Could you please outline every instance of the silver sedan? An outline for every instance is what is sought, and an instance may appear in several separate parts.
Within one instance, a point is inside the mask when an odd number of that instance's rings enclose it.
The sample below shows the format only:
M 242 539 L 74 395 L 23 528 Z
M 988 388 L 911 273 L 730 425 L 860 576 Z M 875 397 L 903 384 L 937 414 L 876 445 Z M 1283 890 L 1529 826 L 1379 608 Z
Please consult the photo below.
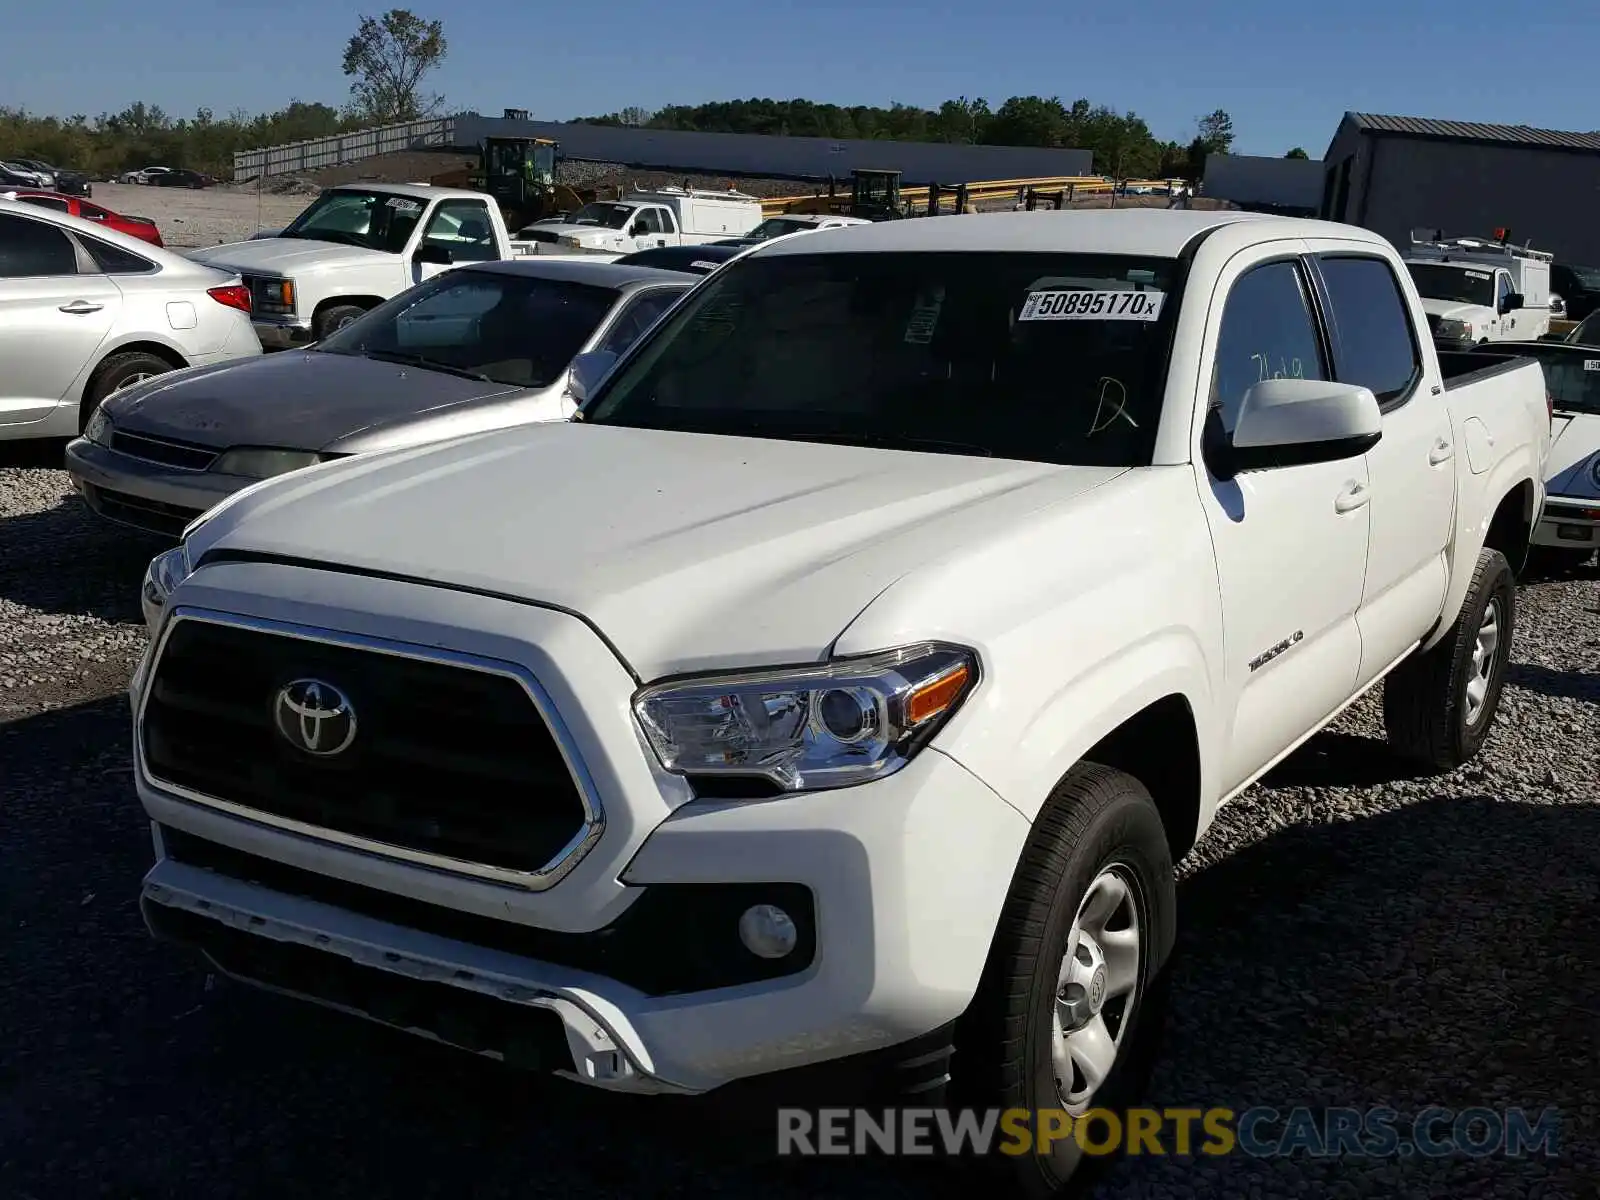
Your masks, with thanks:
M 66 451 L 67 470 L 92 509 L 111 520 L 172 536 L 213 504 L 260 479 L 352 454 L 401 448 L 514 425 L 570 417 L 578 405 L 567 389 L 570 365 L 578 354 L 621 355 L 700 277 L 646 267 L 623 267 L 572 256 L 522 259 L 458 267 L 407 290 L 310 347 L 142 384 L 107 399 Z
M 116 231 L 58 212 L 0 197 L 0 387 L 0 440 L 69 437 L 80 431 L 89 413 L 108 395 L 161 373 L 261 355 L 261 346 L 251 324 L 249 295 L 237 275 L 199 264 Z

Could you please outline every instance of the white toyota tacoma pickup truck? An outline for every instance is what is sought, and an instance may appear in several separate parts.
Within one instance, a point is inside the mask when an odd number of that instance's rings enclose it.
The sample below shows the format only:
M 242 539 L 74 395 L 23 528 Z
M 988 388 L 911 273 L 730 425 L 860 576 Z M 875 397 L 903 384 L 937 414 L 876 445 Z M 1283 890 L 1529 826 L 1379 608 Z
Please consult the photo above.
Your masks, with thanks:
M 451 266 L 517 257 L 502 216 L 492 198 L 483 193 L 418 184 L 358 183 L 327 188 L 288 226 L 272 235 L 190 251 L 190 259 L 238 272 L 251 290 L 254 326 L 264 349 L 282 349 L 318 341 L 387 299 Z
M 1173 867 L 1232 798 L 1381 679 L 1390 740 L 1421 772 L 1449 770 L 1477 754 L 1495 716 L 1515 624 L 1514 578 L 1541 503 L 1551 420 L 1537 364 L 1461 357 L 1442 369 L 1406 269 L 1388 242 L 1350 226 L 1242 214 L 1134 211 L 930 218 L 775 240 L 708 276 L 585 393 L 580 419 L 316 466 L 225 499 L 150 567 L 143 590 L 152 641 L 132 684 L 137 789 L 156 836 L 141 907 L 154 934 L 196 947 L 231 976 L 609 1089 L 691 1094 L 791 1068 L 870 1062 L 908 1088 L 982 1107 L 1080 1112 L 1134 1102 L 1160 1029 L 1176 921 Z M 1036 1194 L 1065 1186 L 1082 1153 L 1072 1137 L 1008 1164 Z

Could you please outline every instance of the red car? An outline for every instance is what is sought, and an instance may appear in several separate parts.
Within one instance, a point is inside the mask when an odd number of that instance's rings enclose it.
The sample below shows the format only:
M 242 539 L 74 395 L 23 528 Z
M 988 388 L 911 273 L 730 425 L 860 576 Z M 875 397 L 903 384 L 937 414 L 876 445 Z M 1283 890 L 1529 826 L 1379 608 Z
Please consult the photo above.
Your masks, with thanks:
M 37 190 L 17 189 L 4 189 L 0 194 L 18 201 L 58 211 L 96 223 L 145 241 L 161 248 L 164 243 L 155 222 L 149 218 L 119 214 L 79 197 Z

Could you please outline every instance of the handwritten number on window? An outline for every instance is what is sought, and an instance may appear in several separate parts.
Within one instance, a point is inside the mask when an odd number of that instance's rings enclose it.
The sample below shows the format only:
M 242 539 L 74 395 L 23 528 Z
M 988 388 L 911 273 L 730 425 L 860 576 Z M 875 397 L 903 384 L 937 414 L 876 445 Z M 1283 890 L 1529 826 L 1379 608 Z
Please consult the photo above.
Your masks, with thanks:
M 1271 356 L 1263 352 L 1251 355 L 1251 360 L 1256 364 L 1258 372 L 1258 382 L 1285 378 L 1304 379 L 1304 370 L 1302 360 L 1298 357 L 1287 359 L 1279 357 L 1276 371 L 1272 366 Z

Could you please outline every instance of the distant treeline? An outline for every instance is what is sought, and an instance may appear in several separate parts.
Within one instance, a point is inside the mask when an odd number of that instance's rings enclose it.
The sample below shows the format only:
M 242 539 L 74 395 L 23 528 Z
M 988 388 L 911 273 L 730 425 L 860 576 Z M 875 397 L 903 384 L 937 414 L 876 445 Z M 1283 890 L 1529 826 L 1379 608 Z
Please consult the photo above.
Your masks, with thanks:
M 1158 140 L 1141 117 L 1079 99 L 1067 105 L 1057 98 L 1012 97 L 993 110 L 984 100 L 950 99 L 934 110 L 899 104 L 890 107 L 844 106 L 800 100 L 751 99 L 667 107 L 655 112 L 635 108 L 581 120 L 595 124 L 679 130 L 858 139 L 1076 148 L 1093 152 L 1095 172 L 1126 178 L 1199 178 L 1206 153 L 1228 151 L 1233 141 L 1231 118 L 1220 109 L 1197 120 L 1197 132 L 1186 143 Z M 292 102 L 281 111 L 253 116 L 239 110 L 221 119 L 204 107 L 189 118 L 172 118 L 159 107 L 138 102 L 115 114 L 58 118 L 0 107 L 0 158 L 22 155 L 104 177 L 149 165 L 187 167 L 228 179 L 237 151 L 316 138 L 365 127 L 371 122 L 321 103 Z
M 1079 99 L 1068 104 L 1055 97 L 1017 96 L 992 109 L 984 99 L 948 99 L 935 110 L 900 104 L 889 107 L 845 106 L 801 100 L 750 99 L 663 108 L 653 113 L 637 107 L 583 120 L 587 123 L 671 130 L 950 143 L 1075 148 L 1093 152 L 1095 172 L 1126 178 L 1198 178 L 1207 152 L 1228 152 L 1234 138 L 1230 116 L 1220 109 L 1198 119 L 1195 134 L 1185 143 L 1157 139 L 1141 117 Z

